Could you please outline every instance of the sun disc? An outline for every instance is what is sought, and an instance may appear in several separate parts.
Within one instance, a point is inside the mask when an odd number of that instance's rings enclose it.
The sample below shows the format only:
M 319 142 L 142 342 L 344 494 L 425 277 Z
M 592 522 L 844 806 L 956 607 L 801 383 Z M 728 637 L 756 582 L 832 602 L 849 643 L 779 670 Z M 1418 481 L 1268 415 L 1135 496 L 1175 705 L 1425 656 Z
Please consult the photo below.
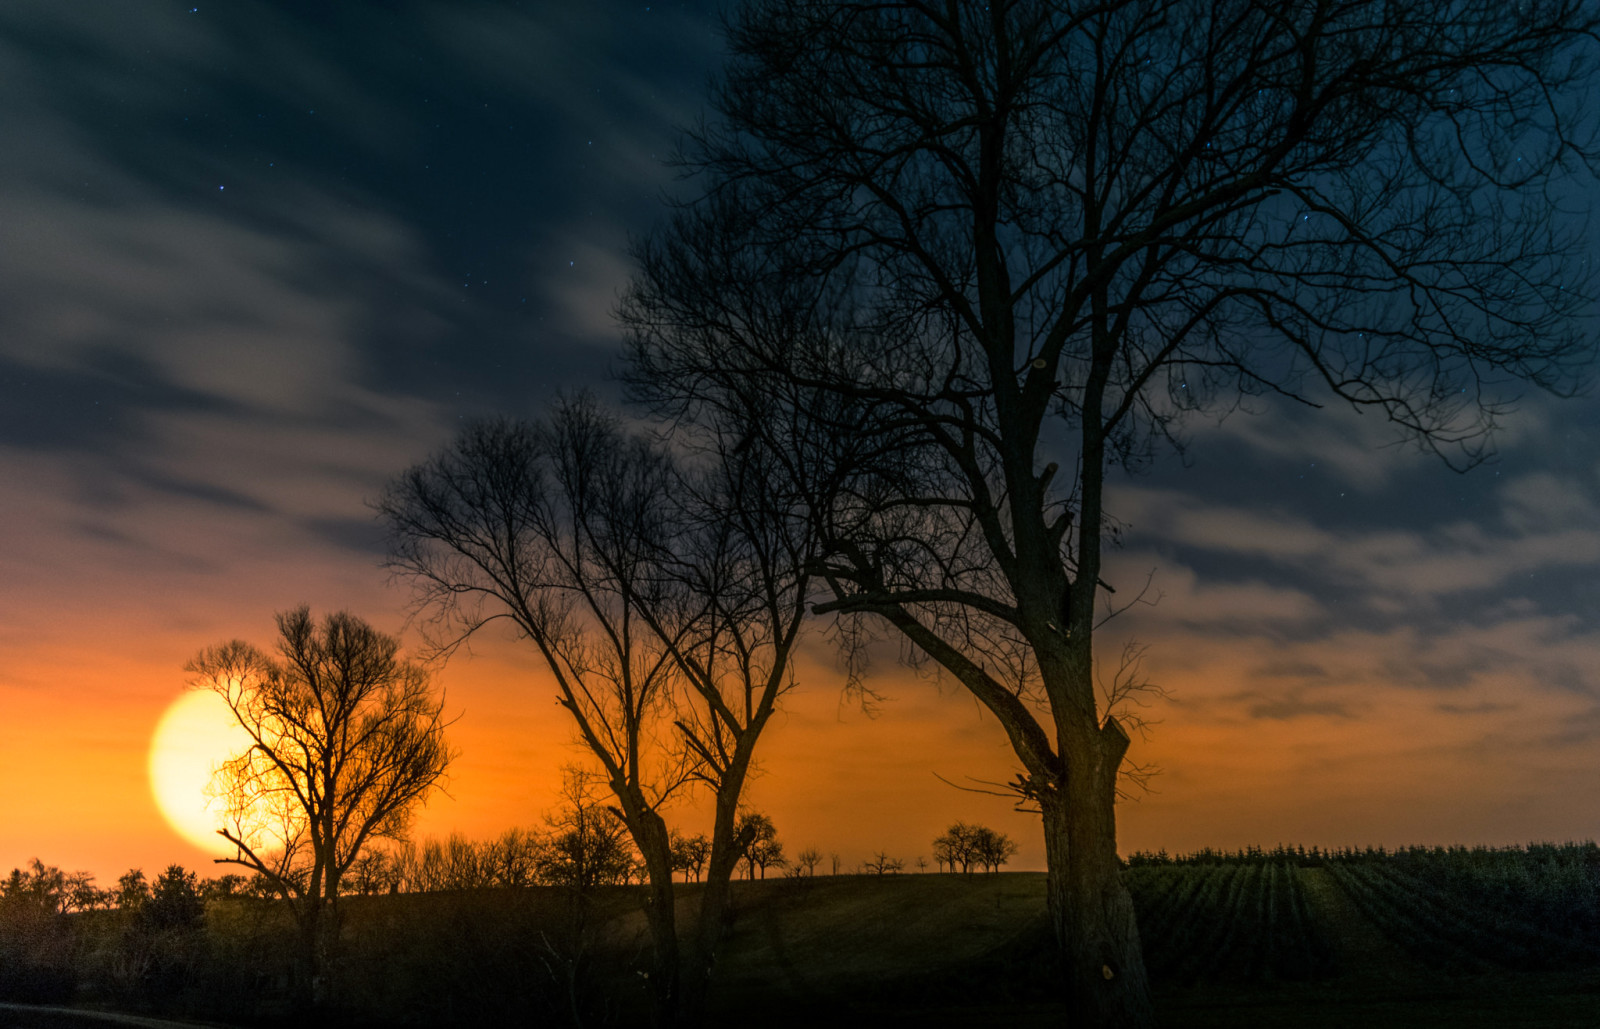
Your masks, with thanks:
M 149 774 L 152 793 L 163 816 L 179 835 L 207 852 L 221 856 L 232 850 L 216 832 L 223 823 L 220 800 L 212 800 L 206 793 L 217 765 L 248 748 L 250 740 L 220 696 L 206 691 L 187 692 L 175 700 L 164 713 L 152 737 L 149 755 Z

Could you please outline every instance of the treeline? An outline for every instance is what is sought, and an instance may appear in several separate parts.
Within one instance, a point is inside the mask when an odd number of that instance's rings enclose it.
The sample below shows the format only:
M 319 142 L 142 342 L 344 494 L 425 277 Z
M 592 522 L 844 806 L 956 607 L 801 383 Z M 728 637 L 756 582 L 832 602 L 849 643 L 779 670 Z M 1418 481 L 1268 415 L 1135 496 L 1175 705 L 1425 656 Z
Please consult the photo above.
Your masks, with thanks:
M 1348 864 L 1366 862 L 1442 862 L 1454 867 L 1489 867 L 1524 866 L 1529 861 L 1600 868 L 1600 846 L 1593 841 L 1560 843 L 1539 843 L 1498 847 L 1454 845 L 1448 846 L 1412 846 L 1390 849 L 1380 846 L 1329 848 L 1278 845 L 1270 849 L 1250 846 L 1234 851 L 1205 848 L 1193 852 L 1171 855 L 1164 849 L 1154 852 L 1136 851 L 1123 862 L 1129 868 L 1179 865 L 1270 864 L 1288 862 L 1303 867 L 1320 867 L 1332 862 Z
M 206 881 L 175 863 L 150 881 L 138 868 L 122 875 L 112 889 L 99 889 L 87 872 L 66 873 L 35 858 L 26 869 L 13 869 L 0 884 L 0 999 L 49 1004 L 73 999 L 85 982 L 94 982 L 96 993 L 108 1000 L 127 1001 L 141 994 L 168 989 L 178 970 L 189 966 L 200 945 L 198 934 L 209 902 L 244 895 L 247 880 L 236 874 Z

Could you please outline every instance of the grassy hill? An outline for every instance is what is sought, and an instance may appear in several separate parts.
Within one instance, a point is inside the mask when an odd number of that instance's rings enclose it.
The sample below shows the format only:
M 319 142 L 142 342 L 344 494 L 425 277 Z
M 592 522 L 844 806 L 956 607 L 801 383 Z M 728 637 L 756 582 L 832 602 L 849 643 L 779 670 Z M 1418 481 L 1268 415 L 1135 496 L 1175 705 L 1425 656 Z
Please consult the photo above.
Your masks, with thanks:
M 1600 1026 L 1600 852 L 1591 847 L 1541 850 L 1212 856 L 1191 862 L 1151 861 L 1129 869 L 1162 1026 L 1170 1028 L 1322 1027 Z M 828 1022 L 893 1026 L 1060 1026 L 1064 1012 L 1050 994 L 1051 945 L 1042 873 L 787 878 L 734 883 L 734 919 L 716 969 L 712 1013 L 714 1026 L 810 1026 Z M 380 1026 L 561 1025 L 577 1010 L 588 1024 L 642 1025 L 647 946 L 637 887 L 600 890 L 581 907 L 557 888 L 349 897 L 338 990 L 345 1008 L 339 1024 Z M 54 999 L 242 1024 L 281 1024 L 294 937 L 277 907 L 249 901 L 213 902 L 203 925 L 182 938 L 136 939 L 112 911 L 69 917 L 72 940 L 57 941 L 52 981 L 71 993 Z M 698 886 L 683 886 L 681 915 L 690 919 Z

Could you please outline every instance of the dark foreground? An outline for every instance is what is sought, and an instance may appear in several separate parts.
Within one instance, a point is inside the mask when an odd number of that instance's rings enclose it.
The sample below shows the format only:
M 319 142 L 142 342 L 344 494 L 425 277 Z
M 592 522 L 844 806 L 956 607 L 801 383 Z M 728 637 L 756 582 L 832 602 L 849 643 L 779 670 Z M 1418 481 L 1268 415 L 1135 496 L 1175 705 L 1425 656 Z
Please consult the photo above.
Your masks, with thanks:
M 1132 868 L 1128 876 L 1139 910 L 1161 1025 L 1171 1028 L 1595 1027 L 1600 1029 L 1600 862 L 1580 854 L 1553 872 L 1478 864 L 1469 876 L 1419 862 L 1372 861 L 1345 866 L 1277 858 Z M 1052 1000 L 1042 873 L 992 875 L 839 876 L 736 883 L 736 916 L 716 976 L 711 1023 L 716 1027 L 847 1025 L 950 1027 L 1064 1025 L 1064 1009 Z M 643 927 L 631 888 L 613 888 L 576 907 L 571 897 L 550 889 L 350 898 L 333 1025 L 354 1026 L 643 1025 Z M 308 1024 L 293 1008 L 287 928 L 271 906 L 232 900 L 207 910 L 205 924 L 181 939 L 142 940 L 130 964 L 129 939 L 110 911 L 75 924 L 69 962 L 52 981 L 58 996 L 14 998 L 126 1013 L 120 1020 L 38 1006 L 0 1005 L 0 1029 L 103 1029 L 120 1024 L 156 1029 L 178 1022 L 270 1027 Z

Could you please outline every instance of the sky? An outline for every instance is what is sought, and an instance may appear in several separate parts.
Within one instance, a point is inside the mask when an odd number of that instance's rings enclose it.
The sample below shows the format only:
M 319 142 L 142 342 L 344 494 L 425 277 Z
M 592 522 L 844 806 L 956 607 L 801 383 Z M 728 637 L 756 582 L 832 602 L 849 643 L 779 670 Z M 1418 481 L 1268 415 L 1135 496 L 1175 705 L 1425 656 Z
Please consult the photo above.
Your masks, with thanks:
M 0 870 L 34 858 L 110 880 L 130 867 L 211 866 L 159 816 L 145 772 L 151 736 L 199 648 L 236 637 L 270 645 L 275 611 L 347 609 L 415 645 L 405 586 L 389 582 L 371 502 L 387 481 L 484 415 L 536 416 L 559 389 L 608 385 L 619 351 L 610 312 L 628 276 L 627 242 L 660 217 L 675 127 L 698 116 L 722 43 L 712 3 L 165 3 L 152 0 L 10 0 L 0 11 L 0 392 Z M 1373 415 L 1269 405 L 1189 428 L 1189 452 L 1113 485 L 1109 507 L 1126 529 L 1104 577 L 1127 599 L 1149 581 L 1147 599 L 1106 626 L 1102 656 L 1137 641 L 1154 694 L 1132 757 L 1159 772 L 1119 808 L 1122 851 L 1260 845 L 1492 844 L 1594 838 L 1600 818 L 1600 410 L 1595 399 L 1528 396 L 1502 426 L 1495 460 L 1463 476 L 1404 445 Z M 819 642 L 803 658 L 799 688 L 764 737 L 749 803 L 771 814 L 791 851 L 812 845 L 851 866 L 879 850 L 912 862 L 956 818 L 1001 827 L 1022 845 L 1013 867 L 1043 868 L 1037 821 L 1000 798 L 949 786 L 1009 779 L 1016 769 L 999 727 L 958 689 L 879 663 L 874 713 L 845 698 L 834 656 Z M 438 669 L 459 754 L 446 787 L 419 816 L 417 835 L 485 837 L 538 821 L 556 802 L 561 766 L 582 756 L 533 651 L 491 633 Z M 699 829 L 705 812 L 691 800 L 671 817 Z

